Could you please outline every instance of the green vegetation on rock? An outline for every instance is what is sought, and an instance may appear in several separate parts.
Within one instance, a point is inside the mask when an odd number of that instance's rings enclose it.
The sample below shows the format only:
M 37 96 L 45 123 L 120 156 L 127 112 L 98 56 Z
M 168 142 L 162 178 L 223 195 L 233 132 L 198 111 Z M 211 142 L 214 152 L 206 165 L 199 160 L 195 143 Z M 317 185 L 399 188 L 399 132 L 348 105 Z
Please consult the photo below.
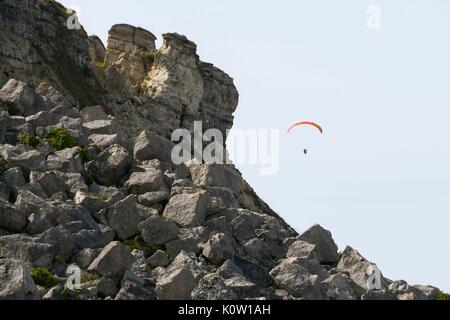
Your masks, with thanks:
M 68 132 L 65 129 L 61 128 L 55 128 L 45 135 L 44 140 L 48 142 L 51 147 L 57 150 L 62 150 L 68 148 L 72 148 L 78 146 L 78 145 L 74 138 L 70 136 Z
M 10 168 L 10 164 L 8 160 L 4 159 L 1 155 L 0 157 L 0 174 L 1 174 Z
M 24 145 L 28 145 L 32 147 L 32 148 L 36 148 L 37 146 L 40 142 L 39 138 L 31 134 L 25 133 L 23 133 L 19 135 L 17 143 L 20 144 Z
M 58 283 L 57 279 L 50 273 L 48 269 L 42 268 L 33 268 L 31 271 L 31 276 L 34 280 L 35 284 L 43 287 L 47 289 L 49 289 L 57 285 Z

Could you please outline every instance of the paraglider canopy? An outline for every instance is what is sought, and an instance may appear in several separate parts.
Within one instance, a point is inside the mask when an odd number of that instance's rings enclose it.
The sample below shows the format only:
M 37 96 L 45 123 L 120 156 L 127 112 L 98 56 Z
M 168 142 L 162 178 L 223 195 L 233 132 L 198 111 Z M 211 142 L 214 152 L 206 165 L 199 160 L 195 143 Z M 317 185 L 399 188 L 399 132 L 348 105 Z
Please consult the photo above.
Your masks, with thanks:
M 289 127 L 288 132 L 288 133 L 294 128 L 298 126 L 305 125 L 309 125 L 315 127 L 322 133 L 323 133 L 323 130 L 321 126 L 317 124 L 318 123 L 303 121 L 305 122 L 298 122 Z

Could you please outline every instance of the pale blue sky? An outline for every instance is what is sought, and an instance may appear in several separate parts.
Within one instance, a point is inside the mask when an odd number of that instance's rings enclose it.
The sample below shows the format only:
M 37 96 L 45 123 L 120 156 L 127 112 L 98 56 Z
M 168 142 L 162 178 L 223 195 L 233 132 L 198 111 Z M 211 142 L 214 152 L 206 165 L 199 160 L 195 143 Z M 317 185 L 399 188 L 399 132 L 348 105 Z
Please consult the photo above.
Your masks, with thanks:
M 258 166 L 239 166 L 245 177 L 259 194 L 275 210 L 300 232 L 316 222 L 331 230 L 341 250 L 348 244 L 376 263 L 387 277 L 415 283 L 432 284 L 450 292 L 450 252 L 447 235 L 450 225 L 450 45 L 448 38 L 450 27 L 450 2 L 445 0 L 421 1 L 408 0 L 386 1 L 345 0 L 287 1 L 221 1 L 63 0 L 63 4 L 81 8 L 81 22 L 90 34 L 96 34 L 106 41 L 108 29 L 115 23 L 127 23 L 148 29 L 158 36 L 166 32 L 176 32 L 184 34 L 197 43 L 201 59 L 213 63 L 233 77 L 240 93 L 240 104 L 236 113 L 235 128 L 277 128 L 281 130 L 281 145 L 280 174 L 273 176 L 261 176 Z M 378 4 L 382 11 L 382 30 L 370 32 L 366 27 L 366 8 L 372 4 Z M 290 135 L 284 133 L 288 126 L 296 120 L 313 120 L 323 125 L 325 133 L 322 137 L 314 131 L 302 128 Z M 305 145 L 311 153 L 306 157 L 301 153 Z

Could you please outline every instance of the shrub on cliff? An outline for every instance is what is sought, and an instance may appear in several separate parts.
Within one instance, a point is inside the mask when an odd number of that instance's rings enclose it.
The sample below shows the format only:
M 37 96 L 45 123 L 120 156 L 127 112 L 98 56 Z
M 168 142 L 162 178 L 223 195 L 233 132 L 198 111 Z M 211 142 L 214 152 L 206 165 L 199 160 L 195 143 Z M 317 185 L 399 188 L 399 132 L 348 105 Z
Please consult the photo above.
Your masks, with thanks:
M 31 276 L 33 279 L 36 285 L 38 285 L 48 289 L 53 287 L 57 285 L 58 283 L 57 279 L 46 269 L 44 268 L 33 268 L 31 271 Z
M 39 138 L 33 135 L 25 133 L 22 133 L 18 138 L 17 144 L 28 145 L 32 147 L 32 148 L 36 148 L 37 146 L 40 142 Z
M 80 157 L 83 164 L 84 164 L 93 160 L 94 160 L 94 158 L 88 150 L 84 148 L 80 147 L 78 147 L 76 151 L 76 152 Z

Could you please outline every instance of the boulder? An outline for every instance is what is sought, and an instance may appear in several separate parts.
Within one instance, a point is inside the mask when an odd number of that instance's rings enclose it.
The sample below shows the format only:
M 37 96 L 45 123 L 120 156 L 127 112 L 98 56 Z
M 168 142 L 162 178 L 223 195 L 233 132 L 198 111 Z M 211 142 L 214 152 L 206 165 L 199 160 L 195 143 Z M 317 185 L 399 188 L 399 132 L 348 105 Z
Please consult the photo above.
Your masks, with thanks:
M 426 295 L 425 292 L 414 286 L 410 286 L 406 281 L 401 280 L 399 281 L 395 281 L 390 284 L 388 288 L 390 292 L 396 296 L 398 300 L 429 300 L 429 296 Z M 436 298 L 438 294 L 435 294 Z M 431 297 L 434 295 L 432 293 Z
M 245 278 L 241 276 L 232 277 L 223 281 L 226 288 L 237 295 L 239 300 L 245 299 L 258 298 L 260 294 L 260 291 L 257 285 Z
M 189 254 L 183 251 L 175 259 L 167 269 L 162 274 L 157 280 L 155 292 L 159 300 L 190 300 L 192 291 L 196 288 L 201 277 L 205 272 L 197 265 L 194 254 Z
M 316 245 L 301 240 L 297 240 L 290 246 L 288 251 L 286 255 L 286 257 L 304 258 L 318 261 L 318 262 L 322 261 L 320 254 L 317 249 Z
M 98 225 L 89 212 L 85 208 L 70 201 L 67 201 L 63 203 L 57 203 L 57 212 L 55 224 L 59 225 L 63 224 L 66 225 L 72 223 L 78 223 L 81 229 L 96 230 L 100 229 Z
M 327 299 L 332 300 L 355 300 L 359 298 L 358 293 L 354 289 L 355 284 L 353 282 L 346 274 L 342 273 L 338 273 L 332 275 L 328 278 L 321 282 L 320 286 L 322 291 Z
M 146 260 L 146 263 L 152 268 L 162 267 L 166 267 L 169 263 L 169 258 L 167 254 L 163 251 L 159 250 L 157 250 L 153 255 Z
M 54 126 L 58 124 L 61 118 L 61 116 L 47 111 L 42 111 L 33 115 L 26 117 L 26 122 L 32 126 L 33 128 Z
M 181 251 L 192 252 L 196 254 L 197 254 L 201 251 L 200 250 L 196 243 L 193 239 L 177 239 L 166 242 L 165 245 L 166 251 L 170 258 L 173 258 L 177 256 Z
M 437 300 L 440 293 L 441 292 L 440 289 L 432 286 L 420 285 L 414 285 L 414 287 L 421 291 L 425 296 L 425 299 L 428 300 Z
M 94 120 L 94 121 L 83 123 L 83 129 L 90 135 L 95 134 L 108 135 L 112 135 L 116 133 L 117 133 L 118 129 L 115 125 L 113 121 L 114 120 Z
M 109 243 L 115 238 L 115 234 L 111 235 L 108 231 L 101 230 L 95 229 L 97 230 L 92 230 L 81 228 L 81 230 L 76 231 L 72 234 L 73 240 L 78 250 L 89 249 L 98 249 L 103 247 Z M 76 225 L 78 223 L 72 223 Z
M 31 150 L 10 158 L 8 159 L 12 167 L 19 167 L 26 176 L 32 171 L 46 171 L 47 167 L 46 166 L 46 160 L 45 156 L 36 150 Z
M 55 250 L 54 246 L 46 243 L 40 243 L 30 236 L 24 235 L 9 235 L 7 236 L 0 237 L 0 257 L 15 259 L 24 262 L 29 263 L 33 266 L 38 267 L 49 268 L 52 264 L 55 254 Z
M 106 200 L 102 196 L 98 194 L 81 191 L 77 191 L 74 198 L 74 202 L 86 208 L 89 212 L 94 213 L 106 208 L 107 204 Z
M 115 186 L 120 180 L 128 171 L 132 163 L 132 158 L 129 154 L 126 149 L 119 145 L 113 145 L 98 155 L 98 158 L 86 164 L 86 167 L 97 183 L 107 186 Z
M 150 290 L 142 285 L 132 281 L 123 281 L 121 288 L 117 295 L 115 296 L 114 300 L 127 300 L 138 301 L 155 300 L 155 295 L 154 291 Z
M 218 211 L 223 208 L 238 208 L 239 206 L 238 200 L 230 189 L 222 187 L 217 187 L 211 186 L 206 188 L 207 190 L 210 194 L 211 195 L 212 207 L 215 208 L 215 211 Z
M 46 81 L 42 81 L 35 90 L 37 94 L 40 99 L 36 99 L 40 102 L 39 105 L 39 109 L 48 110 L 55 114 L 64 115 L 70 114 L 72 116 L 77 116 L 79 111 L 75 107 L 76 104 L 74 100 L 66 95 L 64 95 L 58 90 Z M 75 111 L 75 114 L 72 113 Z
M 34 213 L 38 213 L 50 218 L 53 214 L 56 209 L 54 205 L 46 201 L 41 197 L 37 195 L 33 192 L 27 188 L 19 188 L 17 191 L 17 195 L 15 205 L 18 209 L 22 211 L 28 216 Z M 47 196 L 44 192 L 44 198 Z
M 138 227 L 141 233 L 144 240 L 148 245 L 152 246 L 156 246 L 164 244 L 169 241 L 177 239 L 179 235 L 179 230 L 177 226 L 174 222 L 161 218 L 157 215 L 151 215 L 148 219 L 141 223 L 140 223 Z
M 13 192 L 17 193 L 17 189 L 21 187 L 25 186 L 26 182 L 21 170 L 20 169 L 20 168 L 15 167 L 17 168 L 11 168 L 2 173 L 0 177 L 0 182 L 4 183 L 6 190 L 5 190 L 9 198 L 10 193 Z
M 26 233 L 30 235 L 36 235 L 40 234 L 53 227 L 54 215 L 53 217 L 52 213 L 49 214 L 38 212 L 31 214 L 28 219 L 29 221 L 26 229 Z
M 94 106 L 90 107 L 87 107 L 83 108 L 80 112 L 80 116 L 82 123 L 88 123 L 93 121 L 102 120 L 109 120 L 109 116 L 105 113 L 103 107 L 99 106 Z
M 172 163 L 171 158 L 171 154 L 174 144 L 170 141 L 150 131 L 145 130 L 140 133 L 135 142 L 134 149 L 134 158 L 138 161 L 143 161 L 147 160 L 158 159 L 165 162 Z
M 96 257 L 100 254 L 100 250 L 98 249 L 87 248 L 79 251 L 75 254 L 72 260 L 73 263 L 82 269 L 87 269 Z
M 88 138 L 88 142 L 91 144 L 96 146 L 102 149 L 105 149 L 111 146 L 111 145 L 118 144 L 120 143 L 118 134 L 90 134 Z
M 99 197 L 107 202 L 108 206 L 108 207 L 113 205 L 118 202 L 128 197 L 128 195 L 125 191 L 125 190 L 115 187 L 108 187 L 97 185 L 96 183 L 92 183 L 94 184 L 89 185 L 88 192 Z
M 194 227 L 204 225 L 206 215 L 210 202 L 210 197 L 208 193 L 204 191 L 201 191 L 196 193 L 190 194 L 185 193 L 183 194 L 178 194 L 171 197 L 163 213 L 163 216 L 174 221 L 178 224 L 184 227 Z
M 73 148 L 67 148 L 63 150 L 54 152 L 47 157 L 47 166 L 48 170 L 54 170 L 66 173 L 80 173 L 84 170 L 80 155 L 77 153 L 78 147 Z
M 102 277 L 99 281 L 97 285 L 97 292 L 98 296 L 103 298 L 106 297 L 113 297 L 118 293 L 118 289 L 114 280 Z
M 66 262 L 70 261 L 75 253 L 77 249 L 76 244 L 72 235 L 68 229 L 62 225 L 49 229 L 35 239 L 40 243 L 44 243 L 49 244 L 54 248 L 55 256 L 57 256 L 59 260 Z
M 152 161 L 145 165 L 137 166 L 133 168 L 130 176 L 125 183 L 125 187 L 128 191 L 128 193 L 141 195 L 149 192 L 162 190 L 163 191 L 167 189 L 165 182 L 163 173 L 159 161 Z
M 269 270 L 274 267 L 275 263 L 270 253 L 269 247 L 267 245 L 264 240 L 258 238 L 254 238 L 249 240 L 242 243 L 244 251 L 247 257 L 252 260 L 259 262 L 257 263 Z
M 147 207 L 150 207 L 161 202 L 169 200 L 171 194 L 167 191 L 154 191 L 152 192 L 148 192 L 138 196 L 138 202 L 143 205 Z
M 384 301 L 389 300 L 398 300 L 396 296 L 390 291 L 387 289 L 382 289 L 380 290 L 370 290 L 361 296 L 361 300 L 380 300 Z
M 119 242 L 112 242 L 104 248 L 99 255 L 91 264 L 88 268 L 89 271 L 92 271 L 106 277 L 121 277 L 126 270 L 132 265 L 135 259 L 134 257 L 126 247 Z
M 213 218 L 209 220 L 206 221 L 204 226 L 208 231 L 210 233 L 216 232 L 225 234 L 231 236 L 232 234 L 229 228 L 226 218 L 222 216 L 222 217 Z
M 238 276 L 245 278 L 261 287 L 266 287 L 271 284 L 272 280 L 267 271 L 262 267 L 257 264 L 246 259 L 235 256 L 232 259 L 228 260 L 218 269 L 217 273 L 225 279 L 227 279 Z
M 45 192 L 48 197 L 50 197 L 57 193 L 65 190 L 66 188 L 65 181 L 59 176 L 51 172 L 47 172 L 43 173 L 43 172 L 32 171 L 30 174 L 30 183 L 38 183 L 42 188 Z
M 264 219 L 263 215 L 246 210 L 237 209 L 239 210 L 233 210 L 235 215 L 237 215 L 233 220 L 232 218 L 230 225 L 234 236 L 238 241 L 242 242 L 250 239 L 256 237 L 255 231 L 264 224 Z

